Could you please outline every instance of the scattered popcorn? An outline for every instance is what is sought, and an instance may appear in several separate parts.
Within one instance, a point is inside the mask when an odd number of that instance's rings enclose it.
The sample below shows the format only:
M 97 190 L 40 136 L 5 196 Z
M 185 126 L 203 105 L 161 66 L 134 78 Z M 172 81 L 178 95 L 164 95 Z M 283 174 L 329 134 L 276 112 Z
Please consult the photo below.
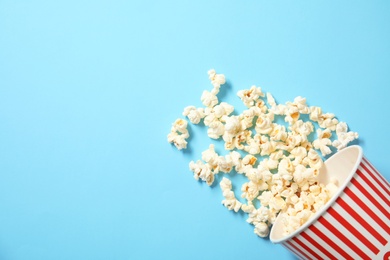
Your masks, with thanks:
M 230 155 L 225 155 L 227 156 L 219 156 L 218 161 L 218 166 L 220 171 L 224 173 L 228 173 L 232 170 L 234 165 L 233 166 L 233 161 Z
M 229 136 L 233 136 L 233 137 L 239 133 L 242 129 L 242 126 L 240 118 L 237 116 L 230 116 L 232 117 L 227 117 L 225 120 L 226 123 L 225 124 L 226 135 Z
M 220 185 L 221 188 L 223 192 L 223 195 L 225 198 L 222 202 L 223 205 L 230 210 L 235 210 L 233 211 L 237 212 L 241 209 L 242 203 L 237 200 L 235 196 L 233 191 L 230 189 L 232 189 L 232 185 L 230 180 L 224 177 L 221 182 Z
M 212 69 L 208 71 L 209 78 L 211 81 L 211 82 L 214 87 L 214 88 L 218 88 L 226 82 L 225 77 L 223 74 L 217 74 L 215 70 L 213 69 Z
M 241 198 L 244 202 L 239 201 L 232 189 L 232 182 L 223 176 L 219 184 L 224 198 L 221 203 L 228 209 L 235 212 L 242 211 L 248 215 L 247 222 L 254 226 L 254 233 L 261 237 L 268 236 L 270 228 L 279 214 L 283 217 L 284 235 L 290 234 L 300 227 L 325 205 L 338 191 L 337 179 L 325 184 L 318 182 L 320 170 L 323 164 L 323 156 L 328 156 L 336 150 L 342 149 L 359 136 L 356 132 L 348 131 L 347 123 L 341 122 L 331 113 L 324 113 L 320 107 L 308 105 L 305 97 L 298 96 L 293 101 L 278 105 L 271 93 L 264 93 L 260 87 L 252 86 L 248 89 L 238 91 L 237 94 L 247 108 L 239 114 L 234 113 L 234 107 L 226 102 L 219 102 L 217 95 L 226 80 L 224 74 L 217 74 L 213 68 L 207 72 L 214 89 L 202 93 L 201 100 L 204 107 L 187 106 L 182 113 L 193 125 L 203 122 L 207 129 L 207 134 L 210 138 L 223 141 L 224 147 L 229 153 L 225 155 L 219 155 L 215 150 L 214 144 L 210 144 L 209 148 L 202 152 L 201 160 L 189 162 L 189 168 L 193 173 L 196 180 L 204 181 L 209 187 L 213 184 L 218 174 L 228 174 L 234 171 L 248 179 L 241 187 Z M 186 148 L 189 135 L 187 128 L 188 124 L 186 120 L 178 119 L 172 125 L 171 131 L 168 135 L 168 142 L 172 143 L 180 150 Z M 315 131 L 317 135 L 316 140 L 310 140 Z M 287 124 L 279 124 L 281 117 Z
M 227 116 L 231 114 L 234 110 L 234 107 L 229 104 L 225 102 L 221 102 L 220 104 L 216 105 L 213 109 L 213 113 L 214 113 L 216 118 L 222 118 L 223 116 Z
M 205 90 L 202 95 L 201 98 L 202 103 L 207 107 L 211 108 L 218 104 L 218 100 L 217 96 L 213 93 L 206 90 Z
M 271 93 L 267 92 L 266 95 L 268 104 L 272 107 L 276 107 L 277 104 L 276 103 L 274 98 Z
M 321 128 L 328 128 L 332 131 L 334 131 L 338 122 L 339 121 L 335 118 L 335 115 L 330 113 L 325 113 L 327 114 L 322 114 L 317 122 Z
M 309 166 L 309 168 L 317 169 L 318 170 L 322 167 L 323 163 L 322 159 L 321 158 L 317 152 L 313 149 L 310 149 L 308 152 L 308 153 L 307 157 L 303 159 L 303 165 L 308 166 Z
M 237 94 L 247 107 L 250 107 L 254 105 L 257 100 L 261 97 L 264 97 L 264 93 L 262 92 L 260 87 L 253 86 L 248 90 L 239 90 Z
M 263 114 L 258 117 L 256 121 L 256 124 L 255 129 L 257 133 L 262 134 L 262 135 L 271 133 L 273 129 L 273 123 L 274 117 L 272 113 L 268 113 L 270 114 Z
M 359 137 L 358 134 L 358 133 L 350 131 L 349 133 L 348 131 L 348 127 L 346 123 L 342 122 L 341 122 L 337 124 L 336 129 L 336 134 L 338 138 L 338 139 L 333 141 L 331 145 L 338 149 L 336 150 L 340 150 L 344 148 L 351 142 Z
M 264 237 L 268 236 L 269 232 L 269 228 L 267 224 L 263 222 L 259 222 L 259 223 L 255 225 L 254 233 L 261 237 Z
M 210 144 L 209 149 L 203 152 L 202 153 L 202 160 L 208 164 L 209 164 L 214 173 L 218 173 L 219 169 L 219 161 L 218 163 L 219 156 L 215 151 L 214 145 L 212 144 Z
M 317 132 L 318 139 L 316 139 L 313 143 L 314 148 L 320 150 L 323 156 L 325 156 L 331 153 L 332 152 L 330 148 L 328 147 L 333 144 L 332 143 L 330 139 L 331 133 L 329 129 L 324 130 L 318 129 Z
M 196 163 L 193 161 L 190 162 L 189 166 L 190 170 L 194 173 L 194 178 L 197 180 L 201 179 L 202 180 L 206 182 L 210 187 L 214 181 L 214 174 L 209 164 L 205 164 L 201 161 L 199 159 Z
M 271 140 L 274 141 L 280 141 L 284 142 L 287 138 L 287 134 L 285 126 L 281 125 L 280 125 L 273 123 L 272 126 L 272 130 L 269 134 Z
M 176 147 L 177 149 L 181 150 L 187 148 L 187 143 L 186 139 L 189 137 L 189 133 L 187 129 L 188 124 L 186 120 L 181 119 L 177 119 L 172 125 L 171 131 L 168 135 L 167 138 L 169 143 L 173 143 Z
M 264 206 L 261 206 L 257 209 L 256 210 L 253 206 L 253 209 L 250 209 L 252 210 L 248 212 L 249 214 L 247 221 L 247 222 L 251 224 L 256 225 L 260 223 L 267 223 L 269 219 L 270 213 L 270 209 Z
M 213 121 L 208 125 L 209 127 L 207 133 L 209 137 L 213 139 L 217 139 L 221 137 L 224 134 L 225 130 L 225 126 L 222 122 L 218 121 Z
M 185 108 L 183 112 L 183 116 L 187 116 L 191 123 L 196 124 L 197 124 L 205 117 L 204 110 L 203 108 L 197 108 L 194 106 L 189 106 Z

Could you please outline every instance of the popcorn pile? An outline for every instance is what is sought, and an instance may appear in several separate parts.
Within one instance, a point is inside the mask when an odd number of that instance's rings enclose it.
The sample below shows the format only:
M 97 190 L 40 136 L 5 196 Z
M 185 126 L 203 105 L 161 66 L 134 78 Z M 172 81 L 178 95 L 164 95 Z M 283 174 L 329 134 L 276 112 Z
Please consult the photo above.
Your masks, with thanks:
M 323 157 L 343 148 L 359 137 L 356 132 L 348 131 L 347 123 L 338 121 L 333 113 L 323 113 L 320 107 L 308 106 L 305 98 L 298 96 L 291 102 L 284 104 L 277 104 L 271 93 L 264 93 L 260 87 L 253 86 L 249 89 L 240 90 L 237 94 L 247 108 L 239 115 L 231 115 L 235 108 L 226 102 L 219 102 L 217 95 L 221 87 L 225 82 L 225 76 L 212 69 L 208 73 L 213 89 L 202 93 L 201 100 L 204 107 L 187 106 L 183 113 L 193 125 L 202 122 L 208 127 L 207 133 L 210 138 L 223 140 L 225 149 L 230 152 L 224 156 L 218 155 L 213 144 L 202 153 L 201 160 L 189 162 L 189 168 L 193 172 L 195 180 L 202 180 L 210 186 L 214 183 L 216 175 L 220 173 L 226 174 L 234 171 L 245 176 L 248 180 L 241 187 L 241 197 L 246 203 L 239 202 L 232 188 L 232 182 L 226 177 L 222 177 L 220 184 L 224 198 L 222 204 L 228 209 L 237 212 L 241 210 L 248 214 L 247 222 L 254 226 L 254 233 L 261 237 L 268 236 L 270 228 L 279 214 L 283 214 L 284 235 L 289 234 L 297 229 L 326 204 L 337 190 L 337 181 L 332 181 L 326 185 L 318 182 L 318 176 L 323 163 Z M 168 135 L 168 141 L 176 146 L 180 150 L 186 148 L 189 135 L 187 128 L 189 123 L 183 119 L 177 119 L 172 126 L 171 131 Z M 285 125 L 275 123 L 277 117 L 284 118 Z M 317 137 L 314 141 L 310 141 L 310 135 L 315 132 Z

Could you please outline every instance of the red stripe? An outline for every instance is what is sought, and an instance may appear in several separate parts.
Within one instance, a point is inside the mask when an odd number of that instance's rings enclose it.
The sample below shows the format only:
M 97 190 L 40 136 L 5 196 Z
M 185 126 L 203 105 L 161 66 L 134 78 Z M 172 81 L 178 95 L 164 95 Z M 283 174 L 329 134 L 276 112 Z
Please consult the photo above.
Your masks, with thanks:
M 374 253 L 374 254 L 378 254 L 379 253 L 379 249 L 374 246 L 366 237 L 355 228 L 333 208 L 329 208 L 328 211 L 329 213 L 345 227 L 360 241 Z
M 290 246 L 286 243 L 281 244 L 288 250 L 292 252 L 297 256 L 299 256 L 299 254 Z
M 351 241 L 323 217 L 322 216 L 317 220 L 322 224 L 331 232 L 337 237 L 345 244 L 361 257 L 363 259 L 369 259 L 371 258 L 367 255 Z
M 353 260 L 353 258 L 341 248 L 335 243 L 327 236 L 323 233 L 317 228 L 313 225 L 312 225 L 308 228 L 318 236 L 326 243 L 332 248 L 336 251 L 346 259 L 349 260 Z
M 308 241 L 323 253 L 331 260 L 336 260 L 338 259 L 334 256 L 310 236 L 307 233 L 303 232 L 300 234 Z
M 298 256 L 302 257 L 306 257 L 304 258 L 309 259 L 311 258 L 307 256 L 301 249 L 294 245 L 290 242 L 287 242 L 289 246 L 290 246 L 295 249 L 295 251 L 299 253 L 300 255 Z
M 384 178 L 372 165 L 372 164 L 367 161 L 368 160 L 364 158 L 364 162 L 368 164 L 367 165 L 364 164 L 364 163 L 361 164 L 362 168 L 368 172 L 373 179 L 384 189 L 386 193 L 390 196 L 390 185 Z M 370 166 L 370 168 L 374 171 L 370 171 L 367 166 L 368 165 Z M 375 176 L 379 177 L 382 181 L 379 181 Z M 387 190 L 385 186 L 385 184 L 387 186 Z M 375 174 L 374 176 L 374 172 Z
M 379 191 L 377 187 L 375 187 L 374 183 L 373 183 L 369 180 L 365 174 L 358 169 L 357 172 L 357 173 L 376 194 L 390 207 L 390 200 L 382 193 L 384 192 Z
M 322 259 L 319 255 L 306 245 L 296 237 L 293 240 L 303 248 L 317 259 Z
M 367 205 L 360 200 L 356 194 L 352 193 L 354 192 L 347 187 L 345 189 L 345 193 L 360 207 L 380 226 L 389 234 L 390 234 L 390 227 L 385 224 Z
M 352 184 L 356 186 L 359 190 L 361 192 L 368 198 L 368 200 L 374 204 L 389 220 L 390 218 L 390 212 L 383 207 L 380 202 L 371 195 L 363 186 L 357 179 L 353 178 L 351 181 Z M 368 184 L 371 188 L 375 188 L 376 187 L 372 187 L 372 183 L 370 183 L 366 176 L 365 176 L 358 170 L 358 174 L 366 183 L 364 184 Z M 382 198 L 383 194 L 379 193 L 375 190 L 373 190 L 377 193 L 376 195 L 380 196 L 382 199 L 386 201 L 386 198 Z M 387 204 L 389 204 L 390 203 L 387 199 Z
M 390 183 L 384 178 L 386 177 L 382 177 L 384 176 L 378 172 L 378 170 L 374 167 L 375 166 L 366 159 L 368 158 L 363 157 L 363 162 L 367 164 L 376 174 L 384 183 L 389 189 L 390 191 Z
M 346 211 L 359 223 L 371 234 L 380 242 L 383 246 L 387 244 L 387 240 L 382 236 L 362 217 L 340 197 L 336 200 L 336 204 L 337 203 Z

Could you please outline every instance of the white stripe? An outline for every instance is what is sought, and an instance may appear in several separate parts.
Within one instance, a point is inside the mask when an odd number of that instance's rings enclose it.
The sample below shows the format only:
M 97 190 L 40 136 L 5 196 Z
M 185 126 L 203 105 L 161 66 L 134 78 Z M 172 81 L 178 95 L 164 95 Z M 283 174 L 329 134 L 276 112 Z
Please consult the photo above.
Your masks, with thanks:
M 330 249 L 329 245 L 325 242 L 313 232 L 309 229 L 306 229 L 304 232 L 310 237 L 323 247 L 331 254 L 336 258 L 339 259 L 343 258 L 337 252 L 331 249 Z M 321 256 L 321 259 L 328 259 L 328 256 L 318 249 L 319 250 L 314 250 L 317 254 Z M 307 241 L 304 237 L 300 236 L 302 242 L 308 245 L 312 245 L 311 244 L 308 240 Z M 314 245 L 313 246 L 314 248 Z
M 390 200 L 390 196 L 386 192 L 369 174 L 369 173 L 362 168 L 361 167 L 361 171 L 368 179 L 378 190 L 382 194 L 388 199 L 386 200 Z M 375 197 L 380 201 L 381 205 L 388 207 L 387 204 L 387 202 L 382 199 L 378 196 L 373 196 Z M 367 187 L 368 191 L 369 189 L 370 194 L 378 194 L 367 185 L 364 185 L 364 187 Z M 385 185 L 382 180 L 378 177 L 378 181 L 383 184 L 384 187 Z M 360 178 L 362 182 L 360 183 L 367 183 L 360 177 L 358 178 Z M 388 209 L 389 211 L 390 209 L 390 208 Z
M 369 223 L 371 227 L 379 233 L 382 237 L 386 237 L 388 235 L 387 234 L 383 228 L 378 224 L 357 204 L 347 195 L 346 194 L 342 194 L 342 199 L 358 214 L 368 223 Z M 348 185 L 351 186 L 353 185 Z
M 315 226 L 315 227 L 319 229 L 324 235 L 338 246 L 341 248 L 352 257 L 355 259 L 359 259 L 353 256 L 355 256 L 355 255 L 349 248 L 347 245 L 346 246 L 342 240 L 341 240 L 324 226 L 319 222 L 318 221 L 314 224 Z M 339 259 L 343 259 L 345 258 L 341 256 Z M 328 214 L 324 214 L 324 216 L 326 215 Z M 328 245 L 329 247 L 331 246 L 329 245 Z
M 330 214 L 326 214 L 325 218 L 342 234 L 356 246 L 368 256 L 371 258 L 376 255 L 367 247 L 357 238 L 353 235 L 354 234 L 343 225 L 335 218 L 331 215 Z M 362 257 L 357 254 L 357 252 L 353 252 L 356 253 L 356 257 L 352 257 L 355 259 L 359 259 Z M 350 248 L 346 243 L 347 248 Z M 350 249 L 351 251 L 354 249 Z
M 315 257 L 308 252 L 297 243 L 293 240 L 290 240 L 291 245 L 292 244 L 301 250 L 305 255 L 309 257 L 308 260 L 315 259 Z M 302 254 L 302 259 L 307 259 L 303 256 Z
M 357 221 L 343 208 L 338 204 L 336 202 L 333 206 L 334 210 L 338 212 L 341 216 L 355 228 L 369 241 L 376 247 L 379 249 L 383 246 L 382 245 L 378 238 L 376 237 L 366 230 L 366 229 L 361 223 Z
M 302 258 L 299 252 L 297 252 L 294 248 L 290 246 L 286 243 L 284 243 L 283 246 L 290 251 L 295 254 L 298 258 Z
M 343 259 L 343 256 L 339 254 L 336 250 L 323 240 L 315 233 L 309 229 L 308 229 L 304 232 L 306 233 L 316 241 L 331 254 L 337 259 Z M 328 257 L 324 257 L 324 259 L 328 259 Z M 322 229 L 321 231 L 323 231 Z
M 364 195 L 356 186 L 351 183 L 350 188 L 350 189 L 364 204 L 368 206 L 368 208 L 372 210 L 378 217 L 380 219 L 384 222 L 386 223 L 386 221 L 388 218 L 373 204 L 371 200 Z M 368 188 L 364 181 L 361 177 L 356 176 L 354 177 L 363 187 L 363 188 L 367 190 Z M 378 196 L 374 196 L 375 199 Z M 369 215 L 367 214 L 366 214 L 367 216 Z
M 310 242 L 303 237 L 303 236 L 300 235 L 295 238 L 295 239 L 299 240 L 302 243 L 308 247 L 313 251 L 320 256 L 320 259 L 325 259 L 323 254 L 318 250 L 320 249 L 316 249 L 316 247 Z M 310 254 L 314 257 L 311 259 L 317 259 L 314 255 Z
M 371 166 L 372 164 L 365 158 L 367 162 L 362 161 L 362 165 L 363 163 L 372 173 L 380 182 L 381 180 L 381 182 L 390 193 L 390 183 L 386 180 L 382 174 L 381 176 L 382 178 L 381 178 L 377 175 L 381 173 L 373 166 Z M 383 178 L 386 182 L 385 184 L 382 179 Z

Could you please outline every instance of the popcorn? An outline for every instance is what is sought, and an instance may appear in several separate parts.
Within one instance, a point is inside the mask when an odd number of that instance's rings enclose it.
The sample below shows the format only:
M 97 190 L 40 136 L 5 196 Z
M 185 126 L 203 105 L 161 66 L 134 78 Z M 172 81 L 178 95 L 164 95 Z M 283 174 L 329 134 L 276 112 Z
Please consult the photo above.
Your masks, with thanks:
M 242 160 L 242 164 L 245 165 L 249 165 L 253 166 L 256 163 L 257 159 L 255 156 L 251 155 L 246 155 Z
M 255 101 L 257 101 L 260 97 L 264 97 L 264 93 L 262 92 L 260 87 L 253 86 L 248 90 L 239 90 L 237 94 L 247 107 L 250 107 L 254 105 Z
M 344 148 L 351 142 L 359 137 L 358 134 L 358 133 L 350 131 L 349 133 L 348 131 L 348 127 L 346 123 L 342 122 L 341 122 L 336 125 L 336 134 L 338 138 L 338 139 L 333 141 L 331 145 L 338 149 L 336 150 L 340 150 Z
M 328 128 L 332 131 L 334 131 L 335 130 L 338 123 L 338 120 L 336 119 L 334 114 L 330 113 L 325 113 L 327 114 L 322 114 L 319 118 L 317 122 L 321 128 Z
M 237 212 L 241 209 L 242 203 L 238 201 L 235 197 L 234 192 L 230 189 L 232 189 L 232 185 L 230 180 L 224 177 L 220 183 L 220 186 L 223 192 L 223 195 L 225 198 L 222 202 L 223 205 L 230 210 L 235 210 L 233 211 Z
M 167 138 L 169 143 L 173 143 L 176 147 L 176 148 L 180 150 L 188 148 L 187 147 L 187 143 L 186 139 L 189 137 L 189 133 L 187 129 L 188 124 L 186 120 L 181 119 L 177 119 L 172 125 L 171 131 L 168 135 Z
M 227 156 L 219 156 L 218 159 L 218 166 L 220 171 L 225 173 L 229 173 L 233 168 L 233 161 L 230 155 L 225 155 Z
M 301 164 L 304 159 L 305 158 L 307 157 L 307 153 L 308 153 L 305 147 L 300 146 L 298 147 L 293 148 L 290 152 L 289 158 L 293 158 L 294 159 L 292 163 L 295 165 Z
M 249 203 L 247 204 L 242 204 L 241 209 L 243 212 L 248 213 L 248 214 L 253 212 L 254 210 L 255 212 L 255 206 L 254 208 L 253 204 L 249 204 Z M 248 220 L 246 221 L 251 224 Z
M 323 164 L 323 162 L 321 158 L 317 152 L 313 149 L 310 149 L 308 152 L 308 153 L 307 157 L 302 160 L 304 165 L 314 169 L 320 169 Z
M 225 198 L 222 202 L 223 205 L 230 210 L 235 210 L 233 211 L 238 212 L 241 208 L 242 203 L 236 199 L 233 191 L 229 190 L 225 190 L 223 193 L 223 195 Z
M 285 120 L 287 122 L 291 125 L 292 124 L 298 120 L 300 116 L 299 109 L 295 106 L 287 106 L 287 108 L 285 114 L 286 115 Z
M 208 164 L 204 164 L 202 161 L 198 160 L 196 163 L 193 161 L 190 162 L 189 166 L 190 170 L 194 173 L 194 178 L 197 180 L 201 179 L 201 180 L 206 182 L 208 184 L 207 185 L 211 186 L 214 181 L 214 175 L 212 171 L 210 166 Z
M 221 84 L 222 85 L 225 84 L 226 80 L 225 81 L 225 76 L 222 74 L 217 74 L 215 70 L 213 69 L 212 69 L 208 71 L 209 78 L 212 84 L 215 88 L 219 88 Z
M 267 100 L 268 104 L 272 107 L 276 107 L 277 104 L 276 103 L 274 98 L 271 93 L 267 92 L 266 95 Z
M 270 108 L 269 111 L 270 112 L 276 115 L 286 115 L 287 111 L 287 106 L 283 104 L 279 104 L 275 106 Z
M 203 108 L 197 108 L 194 106 L 189 106 L 185 108 L 183 112 L 183 116 L 187 116 L 191 123 L 196 124 L 200 123 L 201 119 L 202 119 L 205 117 L 204 110 Z
M 260 113 L 261 113 L 261 111 L 257 111 L 256 107 L 251 107 L 250 109 L 243 111 L 243 112 L 240 117 L 244 129 L 246 129 L 252 127 L 253 123 L 253 121 L 254 117 Z
M 259 136 L 254 137 L 256 138 L 249 138 L 247 142 L 248 145 L 244 146 L 244 148 L 243 149 L 250 154 L 255 155 L 260 153 L 260 143 L 258 139 L 261 137 Z
M 250 107 L 250 109 L 254 110 L 256 114 L 257 115 L 258 115 L 262 113 L 266 113 L 268 110 L 268 106 L 267 108 L 266 104 L 263 100 L 259 99 L 255 102 L 255 103 L 253 107 Z
M 255 225 L 254 233 L 261 237 L 264 237 L 268 236 L 269 232 L 269 228 L 267 224 L 263 222 L 259 222 L 259 223 Z
M 260 155 L 263 156 L 268 155 L 275 151 L 276 149 L 276 143 L 268 138 L 267 136 L 261 136 L 259 141 L 260 143 Z
M 310 120 L 317 122 L 321 120 L 322 110 L 320 107 L 313 106 L 311 107 L 310 108 L 310 112 L 309 116 Z
M 229 190 L 233 189 L 232 188 L 232 184 L 231 182 L 228 178 L 224 177 L 223 177 L 220 183 L 220 188 L 221 186 L 222 191 Z
M 236 167 L 241 164 L 241 157 L 240 153 L 237 152 L 237 151 L 233 151 L 229 153 L 230 158 L 234 166 Z
M 240 150 L 246 149 L 245 148 L 244 143 L 250 144 L 249 143 L 250 140 L 252 132 L 248 130 L 245 130 L 241 132 L 232 139 L 233 141 L 234 147 Z
M 230 115 L 234 110 L 234 107 L 231 105 L 225 102 L 221 102 L 220 104 L 216 105 L 213 109 L 214 115 L 215 113 L 216 118 L 222 118 L 222 117 Z
M 260 87 L 252 86 L 248 89 L 241 90 L 236 93 L 247 108 L 239 114 L 232 114 L 235 107 L 225 102 L 219 102 L 218 95 L 221 85 L 225 84 L 226 80 L 224 74 L 217 74 L 213 68 L 207 72 L 213 88 L 211 91 L 204 90 L 201 97 L 204 108 L 189 106 L 184 109 L 183 114 L 193 124 L 198 124 L 202 121 L 207 128 L 207 135 L 212 139 L 222 139 L 225 149 L 231 152 L 223 156 L 216 153 L 214 144 L 210 144 L 207 150 L 202 152 L 201 160 L 189 162 L 189 168 L 193 173 L 196 180 L 204 181 L 210 186 L 215 182 L 215 175 L 229 173 L 233 170 L 239 174 L 243 174 L 248 180 L 241 187 L 240 198 L 246 202 L 239 201 L 232 189 L 232 182 L 223 176 L 219 184 L 223 195 L 222 205 L 235 212 L 242 211 L 248 215 L 247 222 L 253 226 L 255 234 L 261 237 L 268 236 L 270 227 L 280 213 L 283 218 L 284 234 L 289 234 L 299 228 L 327 203 L 338 191 L 337 179 L 325 184 L 319 182 L 319 176 L 323 161 L 322 157 L 332 154 L 334 150 L 342 149 L 359 136 L 356 132 L 349 131 L 346 123 L 338 121 L 333 113 L 324 113 L 320 107 L 307 105 L 306 98 L 298 96 L 291 102 L 283 104 L 277 104 L 271 93 L 263 93 Z M 178 119 L 173 123 L 171 131 L 168 135 L 168 141 L 176 146 L 179 150 L 186 148 L 189 135 L 187 128 L 188 124 L 186 120 Z M 288 126 L 277 123 L 279 119 L 284 119 Z M 311 140 L 314 130 L 317 134 L 316 140 Z
M 294 168 L 295 168 L 291 161 L 287 158 L 285 158 L 281 160 L 278 166 L 278 173 L 283 179 L 288 181 L 292 180 L 293 176 L 292 173 L 294 172 Z
M 225 177 L 224 176 L 219 184 L 220 188 L 221 186 L 222 191 L 229 190 L 233 189 L 232 188 L 232 182 L 227 178 Z
M 275 195 L 277 196 L 273 196 L 269 201 L 269 208 L 272 210 L 280 211 L 281 210 L 284 208 L 285 208 L 286 204 L 285 200 L 279 195 Z
M 227 136 L 234 136 L 238 134 L 242 129 L 241 121 L 239 117 L 237 116 L 229 116 L 231 117 L 226 117 L 225 122 L 226 120 L 225 129 L 226 132 L 225 132 Z
M 260 223 L 267 223 L 269 220 L 270 216 L 270 212 L 269 208 L 265 207 L 266 206 L 261 206 L 257 209 L 255 209 L 252 205 L 251 211 L 248 212 L 249 214 L 247 221 L 247 222 L 251 224 L 256 225 Z
M 209 164 L 211 169 L 215 172 L 213 173 L 218 173 L 219 169 L 219 155 L 215 152 L 215 148 L 213 144 L 210 144 L 209 149 L 202 152 L 202 160 Z
M 271 191 L 263 191 L 259 197 L 258 198 L 261 204 L 262 205 L 266 207 L 269 205 L 270 201 L 273 197 L 273 195 Z
M 314 127 L 312 123 L 310 122 L 304 122 L 301 120 L 299 120 L 290 126 L 291 131 L 296 134 L 301 136 L 303 138 L 301 139 L 307 141 L 307 136 L 311 134 L 314 130 Z
M 272 130 L 269 134 L 271 140 L 274 141 L 282 141 L 282 142 L 286 140 L 287 138 L 287 134 L 285 126 L 281 125 L 280 125 L 273 123 L 272 126 Z
M 213 121 L 208 125 L 209 127 L 207 133 L 209 137 L 213 139 L 217 139 L 221 137 L 224 133 L 225 131 L 225 127 L 223 123 L 219 121 Z
M 258 196 L 259 190 L 257 187 L 256 183 L 249 181 L 251 182 L 244 183 L 241 188 L 242 193 L 241 196 L 241 197 L 246 199 L 248 201 L 252 201 Z
M 331 137 L 331 133 L 329 129 L 327 129 L 323 131 L 320 129 L 318 129 L 317 132 L 318 139 L 316 139 L 313 143 L 314 148 L 320 150 L 323 156 L 325 156 L 331 153 L 332 152 L 330 148 L 328 147 L 333 144 L 329 138 Z
M 204 121 L 205 126 L 209 126 L 214 122 L 218 121 L 225 122 L 224 118 L 233 112 L 234 108 L 230 105 L 226 103 L 223 102 L 213 107 L 207 107 L 204 111 L 205 116 Z
M 295 98 L 293 103 L 292 104 L 292 105 L 297 107 L 299 113 L 302 114 L 308 114 L 310 113 L 310 109 L 307 105 L 306 102 L 306 98 L 304 98 L 300 96 L 299 96 Z
M 276 169 L 278 167 L 279 161 L 280 159 L 284 157 L 283 151 L 281 149 L 270 154 L 268 159 L 264 159 L 263 162 L 265 162 L 266 168 L 271 169 Z
M 216 94 L 213 93 L 206 90 L 204 91 L 203 92 L 201 98 L 202 103 L 207 107 L 211 108 L 218 104 L 218 99 L 216 95 Z
M 272 113 L 268 114 L 263 114 L 258 117 L 256 121 L 256 124 L 255 129 L 257 133 L 262 134 L 267 134 L 271 133 L 273 126 L 272 122 L 274 119 L 274 117 Z

